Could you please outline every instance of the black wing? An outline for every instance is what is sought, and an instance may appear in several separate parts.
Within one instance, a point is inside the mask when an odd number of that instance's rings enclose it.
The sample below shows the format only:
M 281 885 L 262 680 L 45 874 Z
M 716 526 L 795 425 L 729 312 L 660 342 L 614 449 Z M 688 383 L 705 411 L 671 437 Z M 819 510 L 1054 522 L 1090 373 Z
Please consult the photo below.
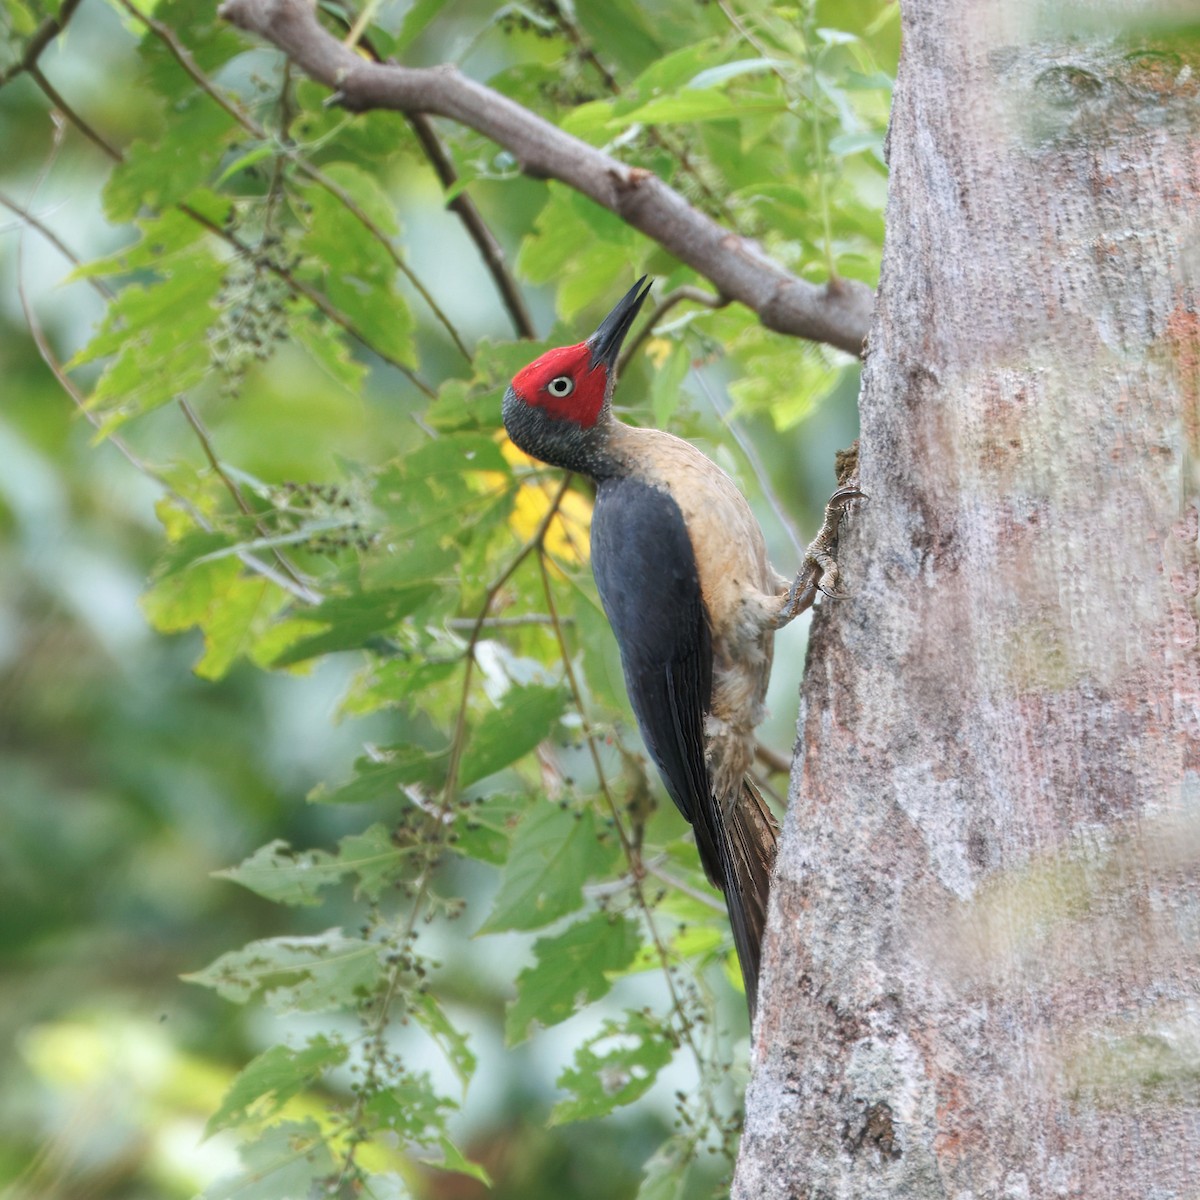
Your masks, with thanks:
M 712 654 L 709 621 L 701 593 L 697 567 L 681 510 L 669 494 L 637 479 L 623 478 L 601 482 L 591 524 L 591 560 L 600 598 L 619 643 L 628 695 L 645 743 L 675 804 L 695 829 L 703 865 L 715 884 L 724 885 L 720 851 L 721 833 L 706 768 L 704 726 L 712 695 Z
M 626 478 L 601 482 L 591 524 L 592 565 L 601 600 L 620 645 L 628 694 L 644 740 L 674 802 L 694 829 L 701 861 L 710 880 L 724 893 L 753 1018 L 770 876 L 775 854 L 775 822 L 748 780 L 725 814 L 711 792 L 705 756 L 705 719 L 711 708 L 713 663 L 709 617 L 703 601 L 694 554 L 681 511 L 670 495 L 638 480 Z

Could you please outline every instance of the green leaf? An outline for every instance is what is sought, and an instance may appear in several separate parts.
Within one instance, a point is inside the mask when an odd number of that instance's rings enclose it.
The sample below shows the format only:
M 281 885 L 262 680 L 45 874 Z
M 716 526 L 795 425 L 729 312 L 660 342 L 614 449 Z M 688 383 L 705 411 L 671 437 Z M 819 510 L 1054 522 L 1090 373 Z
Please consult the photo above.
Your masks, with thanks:
M 206 1125 L 205 1138 L 224 1128 L 230 1128 L 249 1121 L 266 1122 L 294 1096 L 306 1089 L 317 1077 L 346 1060 L 349 1051 L 343 1042 L 330 1040 L 323 1035 L 315 1035 L 300 1049 L 277 1044 L 252 1060 L 238 1075 L 221 1104 Z
M 190 193 L 215 180 L 221 159 L 236 137 L 243 132 L 226 112 L 206 96 L 196 93 L 171 110 L 169 123 L 158 138 L 136 140 L 126 149 L 124 161 L 116 166 L 104 191 L 104 213 L 114 225 L 130 221 L 145 209 L 160 211 L 189 197 Z
M 316 1193 L 319 1181 L 326 1180 L 336 1172 L 335 1163 L 316 1120 L 308 1119 L 302 1122 L 286 1122 L 268 1127 L 253 1140 L 242 1144 L 238 1150 L 246 1169 L 236 1176 L 219 1182 L 204 1193 L 204 1200 L 301 1200 Z
M 426 1072 L 406 1071 L 403 1076 L 393 1081 L 387 1089 L 372 1096 L 367 1104 L 367 1111 L 381 1127 L 392 1131 L 409 1141 L 420 1143 L 433 1141 L 444 1132 L 445 1112 L 457 1108 L 452 1102 L 436 1092 Z
M 714 88 L 699 89 L 689 88 L 668 96 L 657 98 L 611 122 L 623 128 L 633 124 L 660 124 L 689 123 L 786 112 L 787 106 L 785 98 L 764 95 L 732 97 L 725 92 Z
M 559 1124 L 605 1116 L 616 1108 L 634 1102 L 652 1086 L 659 1071 L 671 1061 L 674 1049 L 669 1031 L 643 1012 L 627 1011 L 623 1022 L 606 1021 L 601 1032 L 589 1038 L 575 1053 L 573 1068 L 566 1069 L 557 1080 L 558 1086 L 572 1093 L 572 1098 L 559 1102 L 550 1113 L 550 1124 Z
M 556 937 L 538 939 L 533 946 L 538 963 L 523 970 L 517 978 L 518 997 L 509 1005 L 506 1020 L 506 1041 L 511 1046 L 528 1037 L 535 1023 L 548 1027 L 566 1019 L 584 1005 L 600 998 L 611 989 L 610 973 L 621 971 L 633 961 L 641 941 L 640 929 L 634 920 L 607 913 L 598 913 L 576 923 Z
M 211 366 L 208 332 L 216 317 L 217 299 L 227 266 L 199 243 L 170 258 L 169 265 L 159 264 L 160 278 L 153 282 L 128 284 L 110 304 L 99 332 L 69 364 L 71 368 L 104 358 L 110 358 L 89 399 L 89 406 L 102 416 L 101 437 L 134 416 L 148 412 L 180 396 L 205 378 Z
M 417 1159 L 428 1167 L 467 1175 L 477 1180 L 487 1187 L 491 1187 L 491 1179 L 483 1165 L 468 1160 L 448 1136 L 443 1135 L 437 1141 L 443 1153 L 441 1159 L 421 1158 Z
M 549 736 L 565 706 L 566 694 L 561 688 L 530 685 L 512 687 L 504 694 L 498 708 L 488 713 L 469 734 L 459 773 L 459 786 L 464 788 L 493 774 L 523 757 Z
M 374 901 L 393 883 L 405 860 L 406 852 L 394 843 L 387 827 L 377 822 L 362 833 L 349 835 L 341 839 L 337 856 L 318 850 L 295 852 L 283 841 L 278 839 L 261 848 L 236 867 L 213 873 L 216 877 L 225 878 L 273 901 L 291 905 L 315 905 L 321 903 L 320 890 L 337 883 L 349 874 L 358 876 L 360 892 Z
M 398 229 L 394 206 L 377 179 L 351 163 L 329 163 L 322 172 L 335 188 L 333 192 L 314 182 L 300 189 L 309 208 L 300 245 L 304 258 L 297 274 L 318 287 L 372 347 L 401 362 L 413 362 L 412 319 L 407 303 L 396 288 L 398 246 L 393 238 Z
M 140 234 L 137 240 L 112 254 L 78 266 L 68 275 L 69 280 L 117 275 L 157 268 L 181 251 L 208 236 L 208 232 L 202 224 L 180 210 L 172 208 L 156 216 L 144 218 L 136 223 Z M 231 208 L 231 201 L 210 192 L 202 202 L 193 197 L 193 202 L 203 204 L 204 214 L 218 224 L 223 223 Z
M 292 340 L 306 351 L 316 365 L 329 379 L 354 396 L 359 394 L 367 374 L 367 366 L 352 354 L 348 335 L 313 306 L 307 299 L 295 298 L 290 303 L 291 318 L 288 328 Z
M 434 590 L 428 583 L 401 588 L 388 588 L 349 596 L 326 599 L 316 607 L 304 609 L 303 616 L 304 621 L 326 624 L 326 631 L 303 639 L 287 647 L 273 663 L 273 667 L 285 667 L 327 653 L 362 648 L 383 632 L 390 631 L 404 618 L 416 610 Z
M 267 629 L 271 618 L 285 600 L 284 594 L 274 583 L 257 576 L 238 576 L 217 603 L 211 607 L 202 623 L 205 639 L 205 652 L 194 668 L 197 675 L 210 681 L 222 678 L 240 656 L 249 655 L 259 634 Z
M 227 879 L 275 902 L 291 905 L 315 905 L 321 902 L 320 889 L 342 877 L 342 868 L 327 852 L 317 850 L 302 852 L 293 851 L 284 840 L 277 839 L 258 849 L 238 866 L 214 872 L 214 877 Z
M 672 347 L 666 362 L 655 372 L 651 387 L 651 406 L 657 428 L 667 428 L 680 403 L 682 386 L 691 364 L 691 355 L 685 342 L 679 340 Z
M 524 238 L 517 260 L 517 269 L 533 283 L 554 282 L 559 285 L 558 310 L 565 319 L 570 319 L 584 307 L 595 305 L 598 297 L 604 297 L 627 287 L 633 264 L 640 259 L 638 235 L 618 217 L 576 193 L 552 184 L 550 188 L 550 199 L 537 219 L 537 235 Z
M 411 1010 L 419 1023 L 442 1050 L 465 1091 L 475 1071 L 476 1059 L 469 1047 L 466 1036 L 453 1025 L 433 995 L 426 991 L 415 998 Z
M 540 928 L 582 907 L 584 900 L 582 888 L 587 879 L 612 872 L 619 858 L 620 850 L 613 840 L 600 842 L 591 810 L 575 811 L 540 802 L 531 808 L 519 825 L 493 908 L 479 932 L 490 933 L 504 930 Z
M 355 763 L 355 775 L 346 783 L 331 790 L 320 784 L 309 795 L 310 801 L 328 804 L 346 804 L 376 802 L 382 800 L 397 801 L 399 790 L 412 783 L 436 789 L 444 780 L 448 757 L 448 750 L 434 751 L 409 743 L 402 743 L 376 752 L 377 757 L 357 759 Z
M 521 817 L 529 807 L 528 798 L 519 795 L 499 794 L 477 799 L 471 806 L 457 810 L 456 817 L 455 839 L 449 848 L 457 854 L 501 867 L 508 858 L 513 836 Z
M 375 902 L 394 884 L 406 861 L 407 851 L 394 841 L 390 829 L 382 823 L 375 823 L 359 834 L 347 835 L 340 840 L 337 864 L 342 873 L 357 875 L 359 881 L 356 892 Z
M 399 34 L 397 35 L 395 49 L 397 53 L 408 49 L 408 48 L 447 4 L 447 0 L 415 0 L 406 13 Z
M 693 1149 L 684 1138 L 676 1136 L 663 1143 L 648 1160 L 643 1169 L 643 1176 L 635 1200 L 683 1200 L 690 1194 L 688 1190 L 688 1167 L 694 1155 Z
M 790 64 L 785 60 L 761 57 L 739 60 L 707 68 L 699 72 L 688 81 L 686 87 L 693 89 L 706 89 L 716 87 L 732 79 L 749 74 L 760 74 L 789 68 Z
M 185 980 L 211 988 L 224 998 L 241 1005 L 259 996 L 272 1010 L 318 1012 L 353 1006 L 376 986 L 381 974 L 379 945 L 344 936 L 340 930 L 334 929 L 316 935 L 266 939 L 250 943 L 240 950 L 225 953 L 201 971 L 183 976 Z

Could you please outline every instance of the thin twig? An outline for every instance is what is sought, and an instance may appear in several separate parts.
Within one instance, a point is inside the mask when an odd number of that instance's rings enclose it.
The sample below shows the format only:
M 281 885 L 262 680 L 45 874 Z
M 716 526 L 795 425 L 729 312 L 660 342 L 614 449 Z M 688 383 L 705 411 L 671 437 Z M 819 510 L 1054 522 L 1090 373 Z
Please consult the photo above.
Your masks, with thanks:
M 28 208 L 20 205 L 4 193 L 0 192 L 0 204 L 19 217 L 22 223 L 34 229 L 74 266 L 81 266 L 81 259 L 51 228 L 30 212 Z M 99 278 L 89 275 L 85 281 L 105 299 L 112 300 L 115 296 L 113 290 Z
M 518 336 L 531 340 L 536 339 L 536 332 L 522 293 L 510 271 L 504 250 L 483 217 L 473 199 L 465 190 L 459 190 L 446 206 L 458 216 L 468 235 L 475 244 L 508 312 Z M 405 116 L 446 193 L 453 190 L 459 179 L 457 171 L 431 122 L 423 114 L 411 113 Z M 349 15 L 339 10 L 330 14 L 349 30 L 344 43 L 349 47 L 357 46 L 375 62 L 381 64 L 385 61 L 369 37 L 365 33 L 365 9 L 351 28 Z
M 49 81 L 37 65 L 33 65 L 27 70 L 31 77 L 55 107 L 59 109 L 76 127 L 87 138 L 108 156 L 116 161 L 121 158 L 120 151 L 71 107 Z
M 270 537 L 270 532 L 260 519 L 258 514 L 245 498 L 239 486 L 228 474 L 216 453 L 209 433 L 195 409 L 185 397 L 177 396 L 177 403 L 200 443 L 204 454 L 211 468 L 229 492 L 240 511 L 251 520 L 255 528 L 262 537 Z M 276 545 L 271 552 L 280 570 L 299 586 L 307 588 L 297 568 L 289 562 Z

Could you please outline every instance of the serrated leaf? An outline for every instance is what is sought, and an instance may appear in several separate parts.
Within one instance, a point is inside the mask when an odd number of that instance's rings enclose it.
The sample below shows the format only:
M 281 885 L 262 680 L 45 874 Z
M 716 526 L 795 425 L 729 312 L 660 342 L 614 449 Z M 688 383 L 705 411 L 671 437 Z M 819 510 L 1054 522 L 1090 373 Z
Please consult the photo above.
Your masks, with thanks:
M 394 881 L 405 860 L 406 851 L 395 844 L 386 826 L 377 822 L 361 833 L 342 837 L 336 856 L 322 850 L 294 851 L 283 841 L 278 839 L 262 847 L 238 866 L 213 873 L 216 877 L 228 879 L 275 902 L 293 905 L 315 905 L 321 903 L 320 890 L 339 882 L 348 875 L 358 876 L 358 891 L 375 901 Z
M 331 1041 L 323 1035 L 315 1035 L 300 1049 L 277 1044 L 252 1060 L 237 1076 L 217 1111 L 210 1118 L 205 1129 L 205 1138 L 224 1128 L 237 1126 L 249 1120 L 265 1122 L 327 1070 L 344 1062 L 348 1055 L 348 1048 L 341 1041 Z
M 443 1155 L 440 1159 L 418 1158 L 424 1165 L 435 1169 L 463 1174 L 475 1179 L 489 1188 L 492 1180 L 482 1165 L 467 1159 L 449 1137 L 444 1135 L 437 1139 Z
M 170 208 L 163 213 L 137 221 L 139 236 L 137 240 L 112 254 L 78 266 L 68 275 L 69 280 L 110 276 L 159 267 L 161 263 L 209 235 L 204 226 L 177 208 Z M 223 222 L 231 206 L 228 199 L 209 193 L 204 203 L 205 211 L 218 224 Z
M 476 1059 L 469 1046 L 466 1036 L 453 1025 L 432 993 L 426 992 L 416 997 L 411 1006 L 411 1010 L 416 1019 L 444 1053 L 465 1091 L 475 1071 Z
M 310 801 L 328 804 L 366 803 L 398 798 L 398 791 L 407 785 L 418 784 L 435 790 L 444 780 L 449 751 L 434 752 L 410 743 L 404 743 L 377 751 L 378 757 L 357 759 L 355 763 L 355 775 L 346 783 L 331 790 L 320 784 L 309 796 Z
M 498 708 L 486 714 L 469 734 L 459 773 L 459 785 L 463 788 L 491 775 L 522 758 L 550 734 L 565 705 L 566 696 L 561 688 L 530 685 L 510 688 L 504 695 Z
M 519 825 L 492 910 L 479 932 L 488 933 L 506 930 L 540 928 L 583 906 L 583 885 L 588 879 L 611 872 L 619 859 L 619 849 L 614 841 L 599 842 L 592 812 L 567 810 L 542 802 L 529 811 Z
M 429 596 L 433 590 L 430 585 L 422 584 L 403 588 L 387 588 L 344 597 L 328 598 L 318 605 L 304 610 L 304 621 L 326 624 L 326 631 L 302 639 L 287 647 L 273 663 L 273 667 L 285 667 L 320 655 L 365 647 L 379 635 L 394 628 L 398 622 L 416 610 Z
M 557 1080 L 558 1087 L 573 1093 L 572 1098 L 558 1103 L 550 1113 L 550 1124 L 558 1124 L 601 1117 L 641 1097 L 653 1084 L 659 1071 L 671 1061 L 674 1050 L 668 1031 L 642 1012 L 627 1011 L 622 1022 L 606 1021 L 603 1030 L 586 1041 L 575 1053 L 573 1068 L 566 1069 Z
M 114 168 L 104 192 L 104 213 L 115 225 L 131 220 L 146 208 L 160 211 L 186 198 L 193 192 L 214 179 L 221 159 L 229 146 L 243 132 L 228 114 L 199 91 L 171 109 L 168 123 L 158 137 L 135 140 L 125 151 L 124 160 Z
M 583 1006 L 604 996 L 611 988 L 610 973 L 620 972 L 633 961 L 642 939 L 636 921 L 606 913 L 598 913 L 573 925 L 556 937 L 538 939 L 534 945 L 536 964 L 523 970 L 517 977 L 517 997 L 508 1007 L 505 1031 L 506 1041 L 511 1046 L 527 1038 L 536 1023 L 546 1028 L 565 1020 Z
M 224 998 L 240 1005 L 260 996 L 271 1009 L 281 1012 L 318 1012 L 353 1006 L 378 983 L 381 972 L 379 945 L 346 936 L 334 928 L 318 935 L 266 939 L 250 943 L 240 950 L 225 953 L 201 971 L 183 976 L 185 980 L 211 988 Z
M 194 668 L 197 675 L 208 680 L 217 680 L 224 676 L 239 657 L 250 653 L 259 633 L 265 630 L 274 614 L 285 601 L 284 594 L 276 585 L 261 577 L 239 576 L 209 610 L 201 624 L 205 639 L 205 652 Z
M 241 1145 L 238 1150 L 246 1169 L 234 1177 L 221 1180 L 204 1193 L 204 1200 L 303 1200 L 314 1193 L 320 1181 L 330 1178 L 336 1170 L 333 1158 L 319 1126 L 315 1120 L 309 1119 L 302 1122 L 286 1122 L 266 1127 L 256 1138 Z
M 285 841 L 277 839 L 258 849 L 238 866 L 214 872 L 214 877 L 227 879 L 275 902 L 292 905 L 315 905 L 321 902 L 319 892 L 321 888 L 340 879 L 344 869 L 327 852 L 316 850 L 301 852 L 293 851 Z
M 343 162 L 326 165 L 322 172 L 338 189 L 334 193 L 317 183 L 307 184 L 301 189 L 308 207 L 306 229 L 299 242 L 304 258 L 297 274 L 318 287 L 372 347 L 401 362 L 413 362 L 412 320 L 408 305 L 396 287 L 398 249 L 392 238 L 398 229 L 394 206 L 375 177 L 352 164 Z M 368 219 L 366 224 L 355 213 L 355 209 Z M 348 198 L 355 208 L 349 207 L 343 197 Z
M 670 1138 L 660 1146 L 645 1164 L 642 1179 L 635 1200 L 683 1200 L 687 1196 L 688 1168 L 695 1151 L 681 1138 Z
M 109 359 L 87 403 L 102 416 L 101 436 L 132 417 L 153 410 L 188 390 L 203 379 L 211 367 L 208 332 L 216 316 L 216 302 L 226 268 L 202 243 L 173 256 L 157 281 L 127 285 L 109 305 L 99 332 L 68 366 L 74 367 L 103 358 Z
M 378 1092 L 367 1101 L 366 1110 L 381 1127 L 393 1131 L 407 1140 L 418 1143 L 431 1142 L 444 1131 L 445 1118 L 443 1114 L 457 1107 L 453 1102 L 436 1092 L 426 1072 L 406 1071 L 402 1077 L 392 1082 L 386 1091 Z
M 456 813 L 455 839 L 449 847 L 454 853 L 500 867 L 508 858 L 511 842 L 521 817 L 529 807 L 528 797 L 500 794 L 491 795 Z

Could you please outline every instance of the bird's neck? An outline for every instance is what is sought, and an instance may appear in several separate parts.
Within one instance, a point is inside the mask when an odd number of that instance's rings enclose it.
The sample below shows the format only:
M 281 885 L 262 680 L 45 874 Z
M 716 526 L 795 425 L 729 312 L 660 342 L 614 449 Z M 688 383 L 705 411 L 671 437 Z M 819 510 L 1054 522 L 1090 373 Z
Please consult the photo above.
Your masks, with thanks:
M 606 403 L 594 425 L 586 428 L 571 420 L 552 417 L 539 407 L 527 404 L 510 394 L 505 397 L 503 417 L 510 438 L 521 450 L 542 462 L 587 476 L 598 482 L 628 474 L 628 469 L 615 447 L 625 427 L 612 414 L 610 406 Z

